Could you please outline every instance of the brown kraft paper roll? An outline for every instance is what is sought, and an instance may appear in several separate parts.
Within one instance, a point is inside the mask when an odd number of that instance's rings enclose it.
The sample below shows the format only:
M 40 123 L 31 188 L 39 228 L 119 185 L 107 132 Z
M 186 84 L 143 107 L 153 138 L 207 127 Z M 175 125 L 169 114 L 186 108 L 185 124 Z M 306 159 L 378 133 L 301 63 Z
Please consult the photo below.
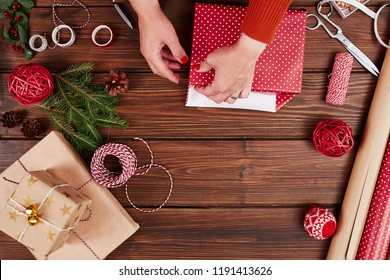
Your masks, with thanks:
M 364 227 L 372 196 L 389 136 L 390 128 L 390 49 L 388 49 L 386 54 L 368 115 L 365 127 L 346 191 L 338 221 L 338 226 L 334 235 L 328 252 L 327 259 L 355 259 L 356 254 Z

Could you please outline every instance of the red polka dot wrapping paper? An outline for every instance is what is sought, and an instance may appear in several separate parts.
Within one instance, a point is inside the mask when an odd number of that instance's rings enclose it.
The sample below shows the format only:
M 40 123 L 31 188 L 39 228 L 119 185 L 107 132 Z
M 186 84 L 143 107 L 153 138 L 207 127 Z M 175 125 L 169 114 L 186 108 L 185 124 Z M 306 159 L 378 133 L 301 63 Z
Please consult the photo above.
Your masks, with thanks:
M 194 90 L 194 86 L 210 84 L 214 78 L 214 72 L 201 73 L 194 71 L 191 66 L 189 81 L 189 88 L 186 105 L 198 107 L 216 107 L 246 109 L 275 112 L 283 106 L 297 94 L 301 93 L 306 29 L 306 11 L 296 11 L 288 10 L 285 15 L 272 43 L 267 46 L 257 61 L 252 86 L 252 92 L 248 99 L 239 99 L 233 104 L 223 103 L 217 104 Z M 209 4 L 195 3 L 195 10 L 191 61 L 191 65 L 204 61 L 208 54 L 221 47 L 234 44 L 241 34 L 240 27 L 248 7 Z
M 382 260 L 386 259 L 388 253 L 390 242 L 390 141 L 389 139 L 387 146 L 382 162 L 372 199 L 359 247 L 356 257 L 357 260 Z

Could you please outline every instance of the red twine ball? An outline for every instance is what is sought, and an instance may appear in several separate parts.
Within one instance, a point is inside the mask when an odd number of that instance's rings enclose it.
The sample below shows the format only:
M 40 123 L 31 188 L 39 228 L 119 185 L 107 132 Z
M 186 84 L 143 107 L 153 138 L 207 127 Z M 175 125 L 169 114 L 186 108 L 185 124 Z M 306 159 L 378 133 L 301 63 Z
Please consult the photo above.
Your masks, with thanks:
M 53 78 L 49 71 L 42 66 L 35 64 L 25 64 L 23 65 L 19 65 L 14 68 L 10 74 L 8 78 L 8 85 L 9 91 L 12 97 L 22 104 L 30 105 L 38 103 L 44 100 L 52 93 L 54 89 L 54 85 Z
M 312 237 L 318 240 L 323 240 L 328 238 L 333 235 L 336 229 L 336 221 L 335 217 L 332 212 L 325 208 L 315 207 L 317 206 L 312 206 L 305 216 L 304 221 L 304 227 L 307 233 Z
M 321 153 L 327 156 L 334 157 L 339 157 L 343 155 L 349 151 L 353 147 L 354 143 L 353 137 L 352 130 L 346 123 L 340 120 L 332 120 L 328 120 L 320 121 L 316 126 L 313 133 L 313 144 L 316 150 Z

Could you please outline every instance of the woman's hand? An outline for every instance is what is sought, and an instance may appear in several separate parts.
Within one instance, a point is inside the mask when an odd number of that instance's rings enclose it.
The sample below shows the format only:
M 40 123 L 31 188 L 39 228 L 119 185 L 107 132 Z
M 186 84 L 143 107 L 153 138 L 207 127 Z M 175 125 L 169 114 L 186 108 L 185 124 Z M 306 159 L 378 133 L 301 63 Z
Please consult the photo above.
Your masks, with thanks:
M 179 83 L 179 75 L 172 70 L 180 70 L 180 64 L 185 64 L 188 62 L 188 58 L 179 41 L 173 25 L 161 10 L 157 0 L 130 0 L 130 2 L 137 13 L 140 33 L 140 44 L 141 52 L 147 61 L 153 73 L 165 78 L 166 78 L 175 83 Z
M 244 34 L 242 34 L 238 41 L 233 45 L 220 48 L 209 54 L 205 60 L 201 63 L 193 65 L 194 70 L 200 72 L 206 72 L 215 69 L 215 74 L 214 81 L 209 86 L 196 86 L 195 90 L 205 95 L 216 103 L 222 103 L 223 101 L 232 104 L 239 98 L 248 98 L 251 88 L 256 61 L 265 48 L 266 44 L 251 38 Z

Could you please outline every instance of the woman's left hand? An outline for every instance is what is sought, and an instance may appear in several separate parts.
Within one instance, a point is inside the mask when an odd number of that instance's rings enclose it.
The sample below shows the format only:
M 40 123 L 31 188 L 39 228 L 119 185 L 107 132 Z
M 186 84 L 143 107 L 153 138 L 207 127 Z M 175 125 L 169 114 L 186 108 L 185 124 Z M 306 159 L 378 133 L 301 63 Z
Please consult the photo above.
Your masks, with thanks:
M 251 88 L 256 61 L 265 48 L 266 44 L 253 39 L 244 34 L 242 34 L 238 41 L 233 45 L 220 48 L 209 54 L 203 62 L 193 65 L 194 70 L 200 72 L 207 72 L 214 68 L 215 72 L 214 82 L 207 86 L 196 86 L 195 90 L 203 94 L 215 102 L 218 103 L 226 102 L 232 104 L 239 98 L 248 98 Z

